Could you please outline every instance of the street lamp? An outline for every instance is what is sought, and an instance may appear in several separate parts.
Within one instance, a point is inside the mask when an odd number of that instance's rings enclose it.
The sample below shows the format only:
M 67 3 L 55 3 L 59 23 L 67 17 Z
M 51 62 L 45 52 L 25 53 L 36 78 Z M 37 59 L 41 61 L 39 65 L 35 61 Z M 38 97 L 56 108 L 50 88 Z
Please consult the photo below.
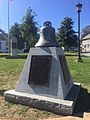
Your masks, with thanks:
M 83 62 L 80 55 L 80 13 L 82 8 L 82 4 L 80 3 L 79 2 L 76 6 L 77 11 L 78 15 L 78 57 L 77 61 L 79 62 Z

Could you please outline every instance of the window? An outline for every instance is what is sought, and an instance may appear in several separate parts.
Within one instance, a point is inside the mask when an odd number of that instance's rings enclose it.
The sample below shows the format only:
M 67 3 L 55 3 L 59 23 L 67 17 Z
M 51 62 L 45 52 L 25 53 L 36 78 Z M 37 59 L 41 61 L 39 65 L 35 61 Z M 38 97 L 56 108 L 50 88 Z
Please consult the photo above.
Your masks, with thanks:
M 89 44 L 88 43 L 87 48 L 89 48 Z
M 6 46 L 8 47 L 8 42 L 6 42 Z
M 1 41 L 0 43 L 0 50 L 1 48 Z
M 86 48 L 86 45 L 83 46 Z

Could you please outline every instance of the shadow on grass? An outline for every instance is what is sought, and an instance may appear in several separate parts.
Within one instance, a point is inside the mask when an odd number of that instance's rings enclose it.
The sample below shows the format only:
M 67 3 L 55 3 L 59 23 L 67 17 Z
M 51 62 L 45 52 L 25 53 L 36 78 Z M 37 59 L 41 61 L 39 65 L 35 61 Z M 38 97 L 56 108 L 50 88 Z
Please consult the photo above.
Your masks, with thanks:
M 8 90 L 0 90 L 0 96 L 4 96 L 4 92 Z
M 0 58 L 11 59 L 26 59 L 28 54 L 24 54 L 18 55 L 15 57 L 10 56 L 12 55 L 6 54 L 0 54 Z
M 65 56 L 78 56 L 75 54 L 67 54 L 66 52 Z
M 81 88 L 77 101 L 75 105 L 73 114 L 74 116 L 83 117 L 84 112 L 90 112 L 90 93 L 88 93 L 87 89 Z
M 5 58 L 9 55 L 6 54 L 0 54 L 0 58 Z
M 15 57 L 9 56 L 9 55 L 4 58 L 9 59 L 26 59 L 27 57 L 27 55 L 19 55 Z
M 75 54 L 65 54 L 65 56 L 69 56 L 73 57 L 73 56 L 77 57 L 79 55 Z M 90 56 L 81 55 L 81 57 L 85 57 L 86 58 Z

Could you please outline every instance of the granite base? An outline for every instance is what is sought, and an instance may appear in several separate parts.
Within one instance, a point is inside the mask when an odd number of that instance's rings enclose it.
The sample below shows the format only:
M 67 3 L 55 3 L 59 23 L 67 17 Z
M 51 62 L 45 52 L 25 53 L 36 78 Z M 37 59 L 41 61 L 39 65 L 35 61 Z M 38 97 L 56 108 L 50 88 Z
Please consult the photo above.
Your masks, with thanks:
M 60 99 L 56 98 L 49 97 L 40 95 L 25 93 L 14 91 L 16 90 L 11 90 L 4 92 L 4 96 L 6 100 L 17 104 L 28 105 L 32 107 L 35 107 L 36 108 L 45 110 L 53 112 L 57 114 L 70 115 L 72 115 L 75 103 L 80 89 L 80 84 L 73 84 L 73 86 L 70 91 L 68 95 L 65 100 Z

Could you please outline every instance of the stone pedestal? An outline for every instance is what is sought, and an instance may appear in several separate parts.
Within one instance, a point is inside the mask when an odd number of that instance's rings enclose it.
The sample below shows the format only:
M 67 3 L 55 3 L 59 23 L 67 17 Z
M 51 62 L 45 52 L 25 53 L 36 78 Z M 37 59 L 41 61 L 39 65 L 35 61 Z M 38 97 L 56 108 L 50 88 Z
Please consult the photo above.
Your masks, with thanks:
M 16 37 L 13 36 L 11 39 L 11 55 L 12 57 L 16 57 L 17 55 L 17 41 Z
M 62 49 L 58 47 L 38 47 L 36 48 L 31 48 L 26 61 L 24 67 L 20 76 L 19 82 L 15 90 L 6 91 L 4 94 L 6 100 L 26 105 L 30 105 L 30 106 L 54 112 L 58 114 L 63 114 L 68 115 L 72 114 L 75 102 L 79 92 L 80 88 L 80 84 L 77 84 L 73 83 L 72 78 L 69 71 L 64 53 Z

